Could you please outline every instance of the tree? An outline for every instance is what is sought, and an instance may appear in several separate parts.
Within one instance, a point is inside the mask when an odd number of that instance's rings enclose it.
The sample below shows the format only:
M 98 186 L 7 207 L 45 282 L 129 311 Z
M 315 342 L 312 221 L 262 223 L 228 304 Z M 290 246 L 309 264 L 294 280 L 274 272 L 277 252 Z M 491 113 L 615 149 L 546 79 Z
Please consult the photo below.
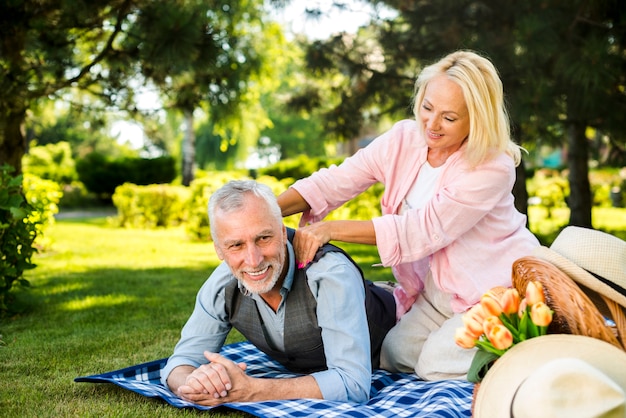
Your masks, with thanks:
M 201 102 L 209 103 L 211 115 L 229 120 L 238 112 L 250 87 L 259 82 L 258 75 L 262 66 L 263 27 L 259 25 L 263 2 L 259 0 L 241 1 L 232 6 L 230 2 L 181 0 L 166 2 L 155 2 L 148 0 L 53 0 L 43 2 L 32 0 L 10 0 L 0 3 L 0 163 L 6 162 L 21 172 L 21 159 L 26 149 L 24 126 L 27 112 L 37 100 L 59 97 L 70 89 L 88 92 L 100 100 L 103 107 L 114 106 L 132 112 L 136 111 L 133 87 L 144 80 L 154 80 L 172 99 L 172 105 L 183 111 L 189 120 Z M 249 18 L 252 25 L 246 27 Z
M 195 137 L 194 112 L 204 103 L 213 125 L 224 133 L 236 126 L 240 126 L 245 106 L 252 105 L 250 92 L 258 88 L 271 78 L 272 67 L 264 61 L 269 59 L 266 52 L 269 42 L 281 44 L 280 34 L 269 25 L 263 28 L 263 2 L 254 0 L 224 3 L 220 1 L 190 0 L 179 0 L 175 2 L 155 2 L 146 5 L 139 14 L 130 36 L 126 38 L 123 48 L 137 53 L 141 75 L 161 88 L 166 98 L 166 105 L 182 112 L 184 124 L 184 138 L 182 148 L 182 183 L 188 186 L 193 178 L 193 168 L 195 161 Z M 262 122 L 258 130 L 266 123 Z
M 586 127 L 593 126 L 620 143 L 624 143 L 626 124 L 625 65 L 626 2 L 616 0 L 590 1 L 574 0 L 566 4 L 557 0 L 523 2 L 487 0 L 480 1 L 430 0 L 416 2 L 404 0 L 369 1 L 374 7 L 388 6 L 398 12 L 393 18 L 383 19 L 374 17 L 369 27 L 365 28 L 355 38 L 340 34 L 327 40 L 311 43 L 308 55 L 310 68 L 325 75 L 338 70 L 349 76 L 349 81 L 336 90 L 342 101 L 325 115 L 334 123 L 329 125 L 346 137 L 356 134 L 367 118 L 377 120 L 385 116 L 408 116 L 414 81 L 421 67 L 456 49 L 474 49 L 489 56 L 501 73 L 509 105 L 515 136 L 525 143 L 554 139 L 557 131 L 565 135 L 557 140 L 568 145 L 571 224 L 591 226 L 591 202 L 587 161 L 589 155 L 584 134 Z M 524 169 L 519 167 L 517 190 L 524 189 Z

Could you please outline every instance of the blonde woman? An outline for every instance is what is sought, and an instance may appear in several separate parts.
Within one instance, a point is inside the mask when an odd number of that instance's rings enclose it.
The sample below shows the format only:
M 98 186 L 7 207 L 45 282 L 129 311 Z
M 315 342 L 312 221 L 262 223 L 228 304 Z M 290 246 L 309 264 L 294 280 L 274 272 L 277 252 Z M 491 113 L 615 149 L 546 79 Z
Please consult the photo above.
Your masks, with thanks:
M 494 286 L 510 286 L 512 261 L 532 253 L 539 242 L 526 227 L 526 217 L 515 209 L 512 189 L 515 179 L 515 168 L 520 162 L 520 147 L 511 140 L 509 121 L 504 104 L 502 83 L 494 66 L 488 59 L 470 51 L 457 51 L 424 68 L 417 80 L 414 107 L 415 120 L 403 120 L 338 166 L 320 170 L 309 177 L 299 181 L 277 198 L 284 216 L 303 212 L 294 244 L 297 258 L 302 266 L 307 265 L 319 247 L 330 241 L 377 245 L 382 265 L 390 266 L 399 286 L 394 289 L 398 322 L 385 338 L 381 356 L 381 367 L 391 371 L 414 372 L 423 380 L 465 379 L 474 351 L 459 348 L 454 341 L 454 331 L 462 325 L 461 314 L 478 302 L 482 294 Z M 383 216 L 370 220 L 321 221 L 330 212 L 378 182 L 386 186 L 381 202 Z

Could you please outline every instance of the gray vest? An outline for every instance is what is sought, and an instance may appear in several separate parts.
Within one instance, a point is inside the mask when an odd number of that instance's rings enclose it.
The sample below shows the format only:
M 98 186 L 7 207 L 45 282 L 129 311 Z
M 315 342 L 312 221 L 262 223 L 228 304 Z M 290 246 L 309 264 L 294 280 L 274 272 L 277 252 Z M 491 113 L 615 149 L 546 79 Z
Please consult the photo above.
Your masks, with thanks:
M 244 295 L 239 289 L 237 279 L 233 277 L 225 288 L 226 304 L 226 311 L 233 327 L 240 331 L 245 338 L 266 354 L 292 371 L 302 373 L 310 373 L 327 369 L 321 332 L 317 319 L 316 311 L 317 303 L 308 285 L 306 274 L 307 269 L 296 269 L 292 286 L 284 301 L 285 307 L 284 351 L 275 350 L 269 345 L 263 330 L 262 318 L 253 299 Z M 366 297 L 366 309 L 370 334 L 372 368 L 377 368 L 379 364 L 380 350 L 385 335 L 395 324 L 395 301 L 392 294 L 368 281 L 363 280 Z M 331 244 L 326 244 L 318 252 L 313 262 L 315 262 L 328 252 L 341 252 L 356 266 L 363 277 L 362 271 L 354 261 L 341 249 Z M 294 231 L 288 228 L 288 239 L 293 241 Z

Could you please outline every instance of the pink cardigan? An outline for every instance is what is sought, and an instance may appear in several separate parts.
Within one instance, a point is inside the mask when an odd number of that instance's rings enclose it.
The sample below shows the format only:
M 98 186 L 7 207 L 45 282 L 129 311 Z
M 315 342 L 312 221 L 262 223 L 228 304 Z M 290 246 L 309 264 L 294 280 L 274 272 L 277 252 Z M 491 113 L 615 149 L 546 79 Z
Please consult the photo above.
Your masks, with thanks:
M 378 250 L 383 266 L 390 266 L 400 286 L 395 293 L 398 304 L 398 317 L 408 310 L 420 292 L 429 269 L 438 288 L 452 295 L 451 306 L 455 312 L 462 312 L 475 304 L 486 291 L 495 286 L 511 286 L 511 264 L 518 258 L 528 255 L 539 243 L 535 236 L 525 227 L 526 217 L 515 209 L 511 192 L 515 179 L 515 167 L 512 159 L 504 153 L 474 169 L 470 168 L 462 157 L 465 146 L 449 157 L 443 168 L 432 199 L 424 208 L 408 210 L 403 216 L 397 215 L 402 202 L 427 158 L 427 146 L 414 120 L 405 120 L 397 123 L 388 131 L 339 165 L 320 170 L 309 177 L 296 182 L 292 187 L 298 191 L 312 208 L 302 215 L 301 224 L 320 221 L 331 211 L 364 191 L 376 182 L 380 182 L 386 187 L 381 202 L 383 216 L 373 219 Z

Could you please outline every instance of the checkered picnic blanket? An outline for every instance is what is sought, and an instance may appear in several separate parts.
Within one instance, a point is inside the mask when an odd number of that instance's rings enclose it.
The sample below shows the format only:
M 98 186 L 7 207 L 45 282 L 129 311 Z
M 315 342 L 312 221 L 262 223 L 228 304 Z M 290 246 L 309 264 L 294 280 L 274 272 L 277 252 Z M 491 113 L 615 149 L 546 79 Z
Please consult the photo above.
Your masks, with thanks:
M 369 400 L 366 404 L 310 399 L 303 399 L 257 402 L 228 403 L 221 406 L 245 412 L 260 417 L 431 417 L 451 418 L 471 416 L 471 408 L 473 384 L 466 381 L 453 380 L 430 382 L 421 381 L 412 374 L 402 373 L 391 373 L 381 370 L 374 370 Z M 167 358 L 162 359 L 106 373 L 75 378 L 75 382 L 112 383 L 147 397 L 160 398 L 174 407 L 208 410 L 213 408 L 198 405 L 181 400 L 160 383 L 160 372 L 166 363 Z M 225 346 L 220 353 L 235 362 L 244 362 L 248 365 L 247 373 L 257 377 L 284 378 L 297 376 L 268 357 L 247 341 Z

